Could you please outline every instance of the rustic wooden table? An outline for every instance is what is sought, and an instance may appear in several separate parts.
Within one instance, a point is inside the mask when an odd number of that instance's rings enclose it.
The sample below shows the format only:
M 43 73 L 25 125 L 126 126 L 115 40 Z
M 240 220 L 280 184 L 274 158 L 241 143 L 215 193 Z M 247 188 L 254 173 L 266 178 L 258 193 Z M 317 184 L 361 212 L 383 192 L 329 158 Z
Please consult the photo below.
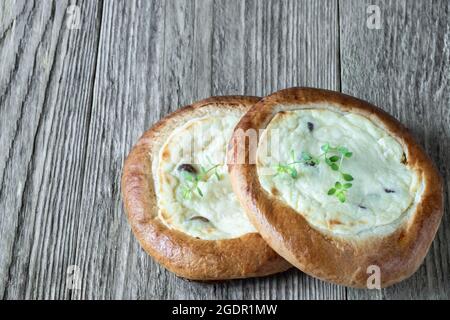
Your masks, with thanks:
M 317 1 L 218 0 L 122 1 L 55 1 L 2 0 L 0 4 L 0 299 L 107 299 L 116 298 L 161 299 L 182 298 L 205 299 L 430 299 L 450 297 L 450 221 L 449 217 L 450 135 L 450 0 L 430 1 L 329 0 Z M 319 281 L 294 270 L 272 277 L 208 284 L 183 281 L 163 269 L 144 253 L 133 236 L 124 214 L 120 192 L 121 170 L 125 156 L 142 132 L 158 119 L 181 106 L 209 96 L 237 94 L 262 95 L 290 86 L 313 86 L 341 91 L 369 101 L 385 109 L 408 126 L 435 161 L 445 181 L 446 211 L 436 238 L 423 265 L 412 278 L 385 290 L 353 290 Z M 80 282 L 73 281 L 78 274 Z

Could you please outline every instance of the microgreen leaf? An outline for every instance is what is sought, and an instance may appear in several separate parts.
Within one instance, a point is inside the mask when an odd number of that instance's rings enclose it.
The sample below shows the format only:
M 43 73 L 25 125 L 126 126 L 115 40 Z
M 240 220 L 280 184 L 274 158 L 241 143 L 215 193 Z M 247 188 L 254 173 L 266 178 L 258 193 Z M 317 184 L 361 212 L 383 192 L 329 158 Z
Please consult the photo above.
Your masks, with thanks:
M 307 152 L 303 151 L 301 155 L 302 155 L 302 158 L 304 161 L 308 161 L 312 160 L 312 155 Z
M 344 155 L 350 151 L 346 148 L 342 146 L 341 146 L 337 148 L 337 150 L 340 154 Z
M 287 164 L 284 164 L 280 163 L 275 166 L 275 169 L 278 175 L 279 173 L 284 174 L 288 174 L 291 178 L 296 179 L 298 176 L 298 172 L 296 168 L 295 169 L 295 164 L 301 163 L 298 161 L 296 161 L 295 153 L 292 149 L 290 153 L 291 154 L 292 162 Z
M 275 170 L 276 168 L 277 173 L 285 173 L 286 171 L 286 166 L 281 164 L 279 164 L 275 166 Z
M 317 165 L 319 163 L 319 159 L 318 158 L 314 158 L 310 153 L 303 151 L 301 155 L 301 158 L 306 165 L 313 166 Z
M 215 165 L 208 169 L 207 169 L 200 165 L 200 172 L 197 174 L 192 172 L 186 171 L 182 171 L 181 175 L 183 182 L 181 189 L 182 195 L 184 199 L 192 199 L 192 194 L 196 191 L 200 197 L 203 197 L 203 193 L 198 185 L 200 181 L 206 182 L 210 177 L 209 172 L 213 171 L 214 175 L 220 180 L 220 176 L 217 171 L 217 167 L 220 165 Z
M 333 156 L 328 159 L 332 162 L 337 162 L 340 158 L 337 156 Z
M 191 191 L 188 187 L 184 186 L 182 188 L 182 195 L 184 199 L 191 199 Z
M 183 171 L 182 174 L 183 179 L 191 182 L 194 180 L 195 174 L 192 173 L 187 171 Z
M 338 172 L 343 178 L 344 182 L 336 181 L 334 187 L 330 188 L 327 193 L 329 195 L 335 195 L 340 202 L 346 202 L 346 193 L 353 185 L 347 182 L 355 180 L 350 174 L 342 172 L 341 170 L 344 158 L 348 158 L 352 157 L 353 153 L 343 146 L 339 146 L 333 147 L 328 143 L 321 145 L 322 154 L 316 157 L 308 152 L 302 151 L 299 160 L 296 159 L 295 154 L 293 150 L 289 151 L 293 162 L 285 164 L 280 163 L 275 166 L 276 171 L 276 175 L 280 173 L 288 174 L 290 176 L 295 180 L 298 176 L 298 172 L 295 165 L 302 163 L 310 166 L 314 166 L 320 163 L 320 158 L 322 157 L 331 170 Z
M 330 145 L 327 143 L 321 146 L 321 150 L 325 152 L 328 152 L 330 148 Z
M 354 179 L 351 175 L 346 173 L 342 173 L 342 176 L 345 181 L 353 181 Z
M 342 192 L 340 192 L 336 194 L 336 196 L 342 204 L 343 203 L 346 201 L 346 197 L 344 193 Z
M 296 169 L 294 168 L 289 168 L 289 173 L 292 178 L 296 179 L 298 177 L 298 173 Z

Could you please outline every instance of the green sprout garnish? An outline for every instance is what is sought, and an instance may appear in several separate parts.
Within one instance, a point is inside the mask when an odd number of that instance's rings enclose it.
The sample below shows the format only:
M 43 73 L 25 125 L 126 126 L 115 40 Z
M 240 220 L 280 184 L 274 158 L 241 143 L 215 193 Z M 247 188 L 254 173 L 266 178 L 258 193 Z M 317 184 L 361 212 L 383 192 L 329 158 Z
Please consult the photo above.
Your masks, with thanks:
M 299 163 L 295 158 L 295 154 L 293 150 L 292 149 L 291 154 L 292 162 L 291 162 L 287 164 L 279 164 L 275 166 L 276 174 L 276 175 L 281 174 L 287 174 L 293 178 L 294 179 L 296 179 L 298 176 L 298 172 L 296 168 L 295 169 L 295 164 Z
M 314 167 L 320 163 L 320 158 L 324 158 L 325 162 L 330 168 L 331 170 L 339 173 L 343 180 L 344 181 L 336 181 L 334 186 L 328 190 L 327 194 L 336 196 L 339 201 L 343 203 L 346 201 L 346 192 L 352 187 L 352 183 L 348 183 L 354 180 L 353 176 L 341 170 L 344 159 L 352 157 L 353 153 L 343 146 L 332 147 L 328 142 L 320 147 L 323 153 L 316 157 L 306 151 L 302 151 L 300 160 L 296 160 L 294 151 L 291 151 L 292 162 L 285 164 L 279 164 L 275 166 L 277 173 L 275 174 L 287 174 L 295 180 L 298 176 L 298 172 L 295 166 L 297 164 L 303 164 Z
M 330 189 L 329 189 L 327 194 L 331 196 L 331 195 L 335 195 L 338 199 L 340 202 L 344 203 L 346 200 L 346 194 L 348 190 L 348 189 L 352 187 L 352 184 L 350 183 L 346 183 L 342 184 L 341 182 L 337 181 L 334 186 Z
M 334 195 L 343 204 L 346 200 L 346 194 L 348 190 L 352 187 L 352 183 L 348 182 L 354 180 L 353 176 L 348 173 L 342 172 L 342 164 L 344 159 L 352 157 L 353 153 L 349 151 L 346 147 L 342 146 L 332 147 L 328 143 L 321 146 L 321 150 L 324 152 L 323 154 L 326 163 L 333 171 L 337 171 L 345 182 L 340 181 L 336 181 L 334 187 L 329 189 L 327 194 L 331 196 Z
M 206 170 L 202 165 L 200 168 L 200 172 L 198 173 L 193 172 L 189 171 L 182 171 L 181 176 L 182 176 L 183 184 L 181 187 L 183 199 L 192 199 L 194 192 L 197 192 L 200 197 L 203 197 L 204 195 L 202 191 L 198 185 L 200 181 L 206 182 L 213 175 L 218 179 L 216 180 L 221 180 L 221 176 L 218 172 L 219 165 L 215 165 L 210 168 Z
M 310 166 L 314 166 L 320 163 L 320 159 L 317 157 L 312 156 L 310 153 L 303 151 L 301 154 L 302 159 L 305 164 Z

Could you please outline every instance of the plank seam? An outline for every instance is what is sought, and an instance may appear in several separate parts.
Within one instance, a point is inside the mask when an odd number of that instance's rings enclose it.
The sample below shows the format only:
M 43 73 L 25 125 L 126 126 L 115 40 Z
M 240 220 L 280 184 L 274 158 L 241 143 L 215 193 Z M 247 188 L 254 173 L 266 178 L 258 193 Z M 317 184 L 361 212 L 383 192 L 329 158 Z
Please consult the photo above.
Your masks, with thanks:
M 164 4 L 164 9 L 163 16 L 164 14 L 163 23 L 163 56 L 162 75 L 163 79 L 162 84 L 162 99 L 163 105 L 162 107 L 164 108 L 165 112 L 167 112 L 167 108 L 165 99 L 166 95 L 165 96 L 166 90 L 165 79 L 166 73 L 165 75 L 166 61 L 166 23 L 167 5 L 167 1 L 165 1 Z M 159 119 L 161 119 L 163 115 L 161 114 L 161 110 L 159 110 L 158 120 Z
M 97 16 L 99 30 L 98 31 L 97 44 L 94 70 L 93 71 L 93 81 L 92 86 L 90 90 L 89 97 L 89 104 L 90 108 L 87 109 L 86 122 L 87 128 L 86 137 L 86 141 L 84 147 L 84 153 L 83 157 L 84 160 L 81 166 L 81 173 L 80 177 L 84 183 L 84 178 L 86 170 L 87 157 L 87 153 L 91 128 L 92 114 L 94 99 L 94 92 L 98 78 L 97 70 L 97 66 L 99 62 L 99 58 L 100 46 L 102 34 L 102 26 L 103 18 L 104 2 L 105 1 L 101 0 L 98 11 Z M 81 207 L 82 201 L 82 196 L 84 193 L 84 188 L 85 184 L 83 183 L 81 185 L 81 191 L 79 197 L 77 201 Z M 76 233 L 73 238 L 78 240 L 79 223 L 78 228 L 74 228 Z M 72 289 L 69 293 L 69 300 L 73 300 L 74 293 Z M 75 244 L 74 256 L 76 259 L 77 255 L 77 247 Z
M 342 82 L 341 61 L 341 23 L 340 18 L 341 20 L 340 13 L 340 0 L 337 0 L 337 29 L 338 27 L 337 34 L 337 55 L 338 53 L 337 62 L 338 83 L 339 86 L 338 89 L 341 93 L 342 91 Z
M 211 30 L 210 49 L 210 70 L 211 68 L 210 77 L 210 88 L 209 93 L 214 96 L 214 91 L 215 89 L 213 84 L 214 64 L 213 54 L 214 50 L 214 33 L 215 27 L 214 29 L 215 17 L 215 13 L 214 15 L 215 9 L 215 2 L 214 0 L 212 1 L 211 16 Z

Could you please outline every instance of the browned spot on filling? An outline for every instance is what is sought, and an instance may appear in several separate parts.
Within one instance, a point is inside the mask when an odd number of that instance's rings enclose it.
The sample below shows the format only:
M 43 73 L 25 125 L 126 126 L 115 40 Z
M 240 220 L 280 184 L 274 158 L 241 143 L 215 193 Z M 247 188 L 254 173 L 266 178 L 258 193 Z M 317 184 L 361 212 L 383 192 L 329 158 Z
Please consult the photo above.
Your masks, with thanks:
M 275 187 L 272 187 L 271 189 L 271 193 L 276 196 L 280 195 L 279 194 L 278 188 L 277 190 Z
M 277 114 L 279 117 L 284 118 L 287 116 L 287 112 L 285 111 L 279 111 Z
M 162 152 L 162 157 L 165 161 L 166 160 L 170 157 L 170 153 L 168 149 L 164 149 L 163 154 Z
M 333 226 L 334 225 L 340 225 L 344 224 L 340 221 L 335 219 L 331 219 L 330 221 L 329 219 L 329 225 Z

